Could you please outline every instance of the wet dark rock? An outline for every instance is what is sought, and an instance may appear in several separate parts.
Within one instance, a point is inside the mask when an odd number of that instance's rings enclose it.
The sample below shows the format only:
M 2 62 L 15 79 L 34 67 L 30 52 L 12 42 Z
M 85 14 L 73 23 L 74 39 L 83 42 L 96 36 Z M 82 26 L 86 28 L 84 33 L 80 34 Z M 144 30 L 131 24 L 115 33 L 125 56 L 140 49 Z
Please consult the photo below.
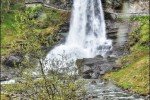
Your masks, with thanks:
M 7 57 L 2 57 L 1 60 L 2 62 L 0 75 L 1 75 L 0 81 L 6 81 L 11 79 L 11 78 L 19 76 L 19 74 L 21 71 L 18 67 L 21 63 L 23 59 L 23 55 L 21 53 L 17 52 L 16 53 L 11 55 Z
M 90 66 L 94 66 L 95 63 L 98 63 L 103 62 L 103 57 L 101 56 L 97 56 L 93 58 L 83 58 L 83 61 L 85 65 Z
M 88 58 L 78 59 L 76 62 L 76 64 L 78 68 L 79 75 L 83 77 L 84 79 L 86 75 L 86 79 L 88 74 L 88 76 L 89 76 L 91 77 L 87 77 L 93 79 L 98 79 L 100 75 L 102 75 L 111 70 L 112 70 L 115 65 L 115 62 L 116 58 L 114 57 L 109 57 L 106 59 L 101 56 L 97 56 L 93 58 Z
M 100 50 L 104 49 L 109 50 L 111 49 L 111 46 L 107 45 L 102 45 L 100 46 L 96 49 Z
M 107 20 L 106 21 L 106 28 L 107 30 L 106 31 L 109 35 L 109 33 L 113 33 L 118 32 L 118 27 L 119 29 L 120 24 L 115 21 L 109 19 Z
M 65 36 L 64 36 L 60 34 L 59 34 L 57 38 L 57 41 L 60 41 L 57 43 L 64 43 L 66 39 Z
M 113 70 L 118 70 L 122 68 L 123 67 L 117 65 L 113 67 Z
M 106 20 L 110 19 L 108 20 L 113 20 L 117 19 L 117 14 L 116 13 L 106 12 L 107 11 L 104 12 L 105 18 Z
M 7 80 L 7 76 L 2 76 L 1 74 L 0 81 L 6 81 Z
M 19 77 L 20 75 L 21 70 L 17 68 L 11 67 L 1 66 L 1 69 L 0 76 L 1 74 L 0 81 L 7 81 L 15 77 Z
M 118 32 L 119 24 L 115 21 L 108 19 L 106 21 L 106 35 L 108 39 L 116 40 L 118 38 L 117 34 Z
M 107 35 L 108 40 L 109 39 L 112 39 L 113 40 L 117 38 L 118 36 L 117 37 L 118 28 L 114 28 L 110 29 L 111 28 L 107 29 L 107 33 L 106 31 Z
M 95 58 L 103 59 L 103 56 L 99 55 L 98 54 Z
M 69 21 L 67 22 L 66 22 L 60 26 L 59 33 L 63 33 L 62 32 L 64 33 L 69 31 L 69 25 L 70 25 Z
M 113 47 L 113 50 L 112 55 L 115 55 L 117 58 L 122 56 L 125 55 L 129 54 L 129 50 L 125 48 L 127 47 L 125 46 L 118 46 L 116 43 Z
M 108 34 L 107 37 L 109 39 L 117 39 L 117 35 L 115 34 Z
M 3 64 L 7 66 L 12 67 L 18 66 L 21 62 L 23 58 L 22 56 L 18 55 L 11 55 L 5 59 L 3 63 Z
M 91 75 L 89 74 L 83 74 L 83 78 L 86 79 L 91 79 Z
M 115 62 L 104 62 L 106 63 L 102 64 L 100 70 L 101 68 L 100 73 L 101 75 L 105 74 L 107 72 L 112 70 L 114 65 L 115 65 Z

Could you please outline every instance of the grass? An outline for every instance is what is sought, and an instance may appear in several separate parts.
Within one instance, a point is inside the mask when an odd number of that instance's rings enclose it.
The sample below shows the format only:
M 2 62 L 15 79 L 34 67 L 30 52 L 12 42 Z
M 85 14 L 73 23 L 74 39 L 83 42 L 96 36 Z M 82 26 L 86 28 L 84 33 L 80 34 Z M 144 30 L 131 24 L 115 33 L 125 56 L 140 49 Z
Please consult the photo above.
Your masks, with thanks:
M 116 83 L 117 84 L 123 88 L 126 89 L 130 90 L 137 93 L 144 94 L 148 94 L 149 92 L 149 57 L 147 56 L 145 56 L 143 57 L 135 62 L 136 63 L 133 63 L 126 67 L 121 69 L 121 70 L 114 72 L 113 72 L 106 74 L 105 78 L 107 79 L 111 79 L 115 81 Z
M 114 81 L 116 84 L 124 89 L 126 89 L 134 92 L 137 93 L 145 95 L 149 94 L 149 69 L 150 71 L 149 66 L 149 45 L 148 47 L 149 41 L 149 25 L 148 21 L 149 17 L 145 16 L 138 16 L 140 17 L 135 17 L 131 18 L 131 21 L 136 21 L 140 23 L 139 27 L 131 33 L 130 32 L 129 37 L 130 41 L 129 44 L 132 43 L 132 47 L 130 47 L 131 53 L 128 55 L 124 56 L 117 61 L 120 62 L 122 69 L 112 72 L 107 73 L 104 77 L 105 79 L 109 79 Z M 136 41 L 134 41 L 135 39 L 136 37 Z
M 1 96 L 0 94 L 1 100 L 10 100 L 10 96 L 5 94 L 1 94 Z

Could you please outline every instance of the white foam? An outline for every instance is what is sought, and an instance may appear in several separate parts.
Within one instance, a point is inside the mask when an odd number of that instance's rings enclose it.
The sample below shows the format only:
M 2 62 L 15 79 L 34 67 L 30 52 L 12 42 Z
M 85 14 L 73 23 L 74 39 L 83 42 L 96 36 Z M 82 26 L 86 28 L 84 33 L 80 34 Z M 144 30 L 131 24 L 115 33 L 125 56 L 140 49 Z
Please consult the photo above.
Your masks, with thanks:
M 83 58 L 91 58 L 96 56 L 97 55 L 105 55 L 105 53 L 110 49 L 106 48 L 102 48 L 106 46 L 111 46 L 111 41 L 106 39 L 105 23 L 103 11 L 102 7 L 101 0 L 74 0 L 74 2 L 71 19 L 69 34 L 65 43 L 65 44 L 55 47 L 54 49 L 49 52 L 45 60 L 45 69 L 47 70 L 52 68 L 54 59 L 57 61 L 60 61 L 60 63 L 58 63 L 58 67 L 60 68 L 64 68 L 69 66 L 65 63 L 67 63 L 72 60 L 75 61 L 76 59 Z M 62 58 L 65 56 L 67 58 Z M 75 66 L 74 64 L 71 66 Z

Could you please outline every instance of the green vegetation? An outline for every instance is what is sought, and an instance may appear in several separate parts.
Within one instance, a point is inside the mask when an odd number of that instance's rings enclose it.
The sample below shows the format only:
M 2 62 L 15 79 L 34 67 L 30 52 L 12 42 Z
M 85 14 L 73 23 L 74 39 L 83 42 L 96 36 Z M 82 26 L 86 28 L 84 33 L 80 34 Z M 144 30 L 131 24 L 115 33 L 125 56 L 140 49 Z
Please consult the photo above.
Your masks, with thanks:
M 104 78 L 107 79 L 111 79 L 115 81 L 115 83 L 125 89 L 127 89 L 137 93 L 143 94 L 145 95 L 149 93 L 149 45 L 148 47 L 149 41 L 149 16 L 139 16 L 137 17 L 132 17 L 131 20 L 132 23 L 138 23 L 138 28 L 136 28 L 133 32 L 129 34 L 129 43 L 131 52 L 130 54 L 125 56 L 118 60 L 118 61 L 121 65 L 122 69 L 114 72 L 111 72 L 105 75 Z
M 56 39 L 57 33 L 56 35 L 57 31 L 58 30 L 60 25 L 64 23 L 67 19 L 68 17 L 68 13 L 58 11 L 45 8 L 41 6 L 33 8 L 25 8 L 23 4 L 17 4 L 11 5 L 9 6 L 9 10 L 6 9 L 5 3 L 3 3 L 2 8 L 2 12 L 3 14 L 1 15 L 2 19 L 1 28 L 1 40 L 2 48 L 1 52 L 2 56 L 8 55 L 13 52 L 19 51 L 20 53 L 20 45 L 26 43 L 31 35 L 30 34 L 36 35 L 34 36 L 37 37 L 43 37 L 43 40 L 45 37 L 45 40 L 42 41 L 47 42 L 49 43 L 48 46 L 50 46 L 58 40 Z M 38 41 L 34 41 L 39 45 L 42 45 L 41 41 L 39 40 Z M 54 37 L 50 39 L 47 38 L 49 36 Z
M 20 64 L 15 66 L 21 71 L 18 74 L 17 78 L 17 82 L 14 84 L 3 84 L 2 87 L 1 94 L 1 98 L 2 100 L 19 99 L 20 97 L 25 98 L 29 100 L 35 99 L 42 100 L 76 100 L 84 95 L 83 81 L 77 81 L 75 75 L 72 75 L 68 74 L 69 70 L 70 69 L 63 70 L 63 73 L 58 72 L 60 71 L 50 70 L 53 72 L 48 72 L 48 74 L 45 74 L 44 70 L 45 66 L 44 67 L 45 62 L 40 61 L 45 59 L 45 54 L 46 52 L 42 49 L 42 45 L 48 47 L 52 46 L 58 41 L 57 36 L 57 32 L 62 24 L 68 19 L 68 13 L 58 11 L 46 8 L 40 6 L 32 8 L 25 8 L 23 4 L 17 4 L 9 6 L 9 9 L 5 9 L 5 3 L 3 3 L 2 16 L 2 25 L 1 23 L 2 30 L 1 34 L 2 38 L 1 37 L 2 49 L 2 56 L 6 57 L 10 55 L 13 53 L 19 52 L 23 55 L 23 59 Z M 33 69 L 35 72 L 35 68 L 37 68 L 37 64 L 39 64 L 38 68 L 39 75 L 33 75 Z M 52 64 L 54 65 L 48 65 L 53 68 L 54 66 L 56 69 L 57 65 Z M 58 60 L 53 62 L 57 64 Z M 61 58 L 64 59 L 66 58 Z
M 2 88 L 6 90 L 4 91 L 7 91 L 7 94 L 12 94 L 16 95 L 17 96 L 15 97 L 19 99 L 21 97 L 21 98 L 34 99 L 39 98 L 37 99 L 44 100 L 42 99 L 47 100 L 78 100 L 79 96 L 84 96 L 86 92 L 85 91 L 82 87 L 83 83 L 83 81 L 76 81 L 67 77 L 69 75 L 67 75 L 60 79 L 60 75 L 58 78 L 58 75 L 54 76 L 54 75 L 50 77 L 46 79 L 46 80 L 42 78 L 35 80 L 32 79 L 32 77 L 28 77 L 28 81 L 23 83 L 10 84 L 2 85 Z M 13 99 L 13 97 L 9 95 L 4 95 L 1 97 L 6 98 L 3 100 L 8 100 L 10 99 L 5 99 L 8 97 L 12 99 Z M 19 96 L 15 94 L 21 94 L 23 95 Z M 64 81 L 66 82 L 63 82 Z M 46 82 L 46 85 L 45 83 Z
M 28 54 L 31 52 L 30 49 L 30 48 L 34 48 L 32 49 L 35 56 L 32 56 L 32 61 L 29 60 L 31 59 L 25 58 L 24 59 L 20 65 L 22 72 L 17 76 L 21 76 L 16 79 L 16 80 L 15 84 L 3 84 L 1 85 L 2 89 L 1 92 L 6 94 L 7 93 L 9 98 L 14 99 L 14 95 L 16 99 L 22 98 L 26 98 L 29 100 L 35 99 L 44 100 L 77 100 L 81 97 L 83 97 L 86 93 L 83 86 L 84 82 L 85 81 L 80 80 L 76 80 L 76 78 L 77 76 L 73 74 L 74 75 L 69 74 L 70 70 L 68 69 L 61 69 L 63 73 L 59 72 L 60 69 L 56 67 L 58 67 L 58 62 L 57 60 L 53 60 L 53 64 L 49 64 L 50 68 L 57 68 L 57 70 L 51 70 L 45 74 L 44 69 L 45 68 L 44 64 L 47 63 L 40 60 L 44 60 L 43 54 L 44 55 L 43 51 L 39 49 L 40 48 L 35 45 L 33 45 L 27 44 L 23 50 L 25 52 Z M 38 68 L 39 70 L 37 74 L 39 75 L 34 75 L 32 69 L 37 68 L 33 63 L 37 63 L 39 64 Z M 22 68 L 25 64 L 26 68 Z M 34 62 L 34 60 L 35 59 L 38 61 Z M 63 57 L 62 59 L 64 60 L 65 58 Z M 5 95 L 2 96 L 5 98 Z M 6 99 L 4 100 L 8 100 L 10 99 Z M 13 97 L 12 95 L 13 93 Z
M 0 95 L 1 99 L 2 100 L 10 100 L 10 96 L 6 94 L 2 94 Z

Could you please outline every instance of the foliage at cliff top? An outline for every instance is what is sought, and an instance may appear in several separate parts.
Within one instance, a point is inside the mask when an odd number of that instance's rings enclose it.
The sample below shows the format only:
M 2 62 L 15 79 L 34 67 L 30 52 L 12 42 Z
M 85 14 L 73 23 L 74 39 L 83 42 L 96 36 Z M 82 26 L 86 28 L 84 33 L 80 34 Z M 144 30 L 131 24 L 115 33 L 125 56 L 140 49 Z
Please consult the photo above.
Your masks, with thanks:
M 133 17 L 131 18 L 131 22 L 137 22 L 139 23 L 139 27 L 131 33 L 129 35 L 129 41 L 131 52 L 130 54 L 125 56 L 118 60 L 122 67 L 122 69 L 117 71 L 111 72 L 105 75 L 104 78 L 114 80 L 116 84 L 122 87 L 122 88 L 130 90 L 137 93 L 143 94 L 145 95 L 149 93 L 149 20 L 149 16 L 139 16 L 137 17 Z
M 29 40 L 32 35 L 34 35 L 34 41 L 31 42 L 33 42 L 40 46 L 42 44 L 46 44 L 43 42 L 49 42 L 48 46 L 49 45 L 51 45 L 56 41 L 53 41 L 57 39 L 48 40 L 46 37 L 47 37 L 50 35 L 54 37 L 55 39 L 56 34 L 58 30 L 60 25 L 64 23 L 67 19 L 68 17 L 68 13 L 58 11 L 42 7 L 42 6 L 27 8 L 22 4 L 20 3 L 9 5 L 9 9 L 6 5 L 8 4 L 2 2 L 1 9 L 2 13 L 1 18 L 1 33 L 2 55 L 8 55 L 13 52 L 17 51 L 21 51 L 20 49 L 22 45 L 23 45 Z M 40 40 L 45 39 L 42 41 Z M 39 37 L 41 38 L 38 38 Z

